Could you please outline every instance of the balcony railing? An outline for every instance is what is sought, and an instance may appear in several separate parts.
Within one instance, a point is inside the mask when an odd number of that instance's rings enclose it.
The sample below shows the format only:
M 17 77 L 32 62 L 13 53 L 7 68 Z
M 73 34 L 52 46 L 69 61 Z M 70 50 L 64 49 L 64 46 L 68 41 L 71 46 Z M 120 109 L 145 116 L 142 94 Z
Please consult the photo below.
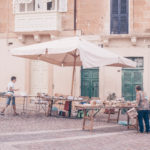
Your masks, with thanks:
M 55 11 L 50 11 L 40 12 L 36 11 L 38 12 L 27 12 L 23 13 L 23 12 L 15 14 L 15 32 L 25 32 L 42 31 L 49 31 L 53 30 L 53 31 L 57 30 L 61 30 L 61 17 L 59 12 Z

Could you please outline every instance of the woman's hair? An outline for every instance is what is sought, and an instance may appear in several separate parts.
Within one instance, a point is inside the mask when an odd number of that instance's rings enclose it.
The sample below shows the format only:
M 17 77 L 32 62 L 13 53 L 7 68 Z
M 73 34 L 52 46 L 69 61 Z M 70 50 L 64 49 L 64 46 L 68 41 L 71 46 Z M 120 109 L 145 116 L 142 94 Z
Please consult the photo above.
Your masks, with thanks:
M 137 85 L 136 88 L 137 91 L 141 91 L 142 90 L 141 86 Z

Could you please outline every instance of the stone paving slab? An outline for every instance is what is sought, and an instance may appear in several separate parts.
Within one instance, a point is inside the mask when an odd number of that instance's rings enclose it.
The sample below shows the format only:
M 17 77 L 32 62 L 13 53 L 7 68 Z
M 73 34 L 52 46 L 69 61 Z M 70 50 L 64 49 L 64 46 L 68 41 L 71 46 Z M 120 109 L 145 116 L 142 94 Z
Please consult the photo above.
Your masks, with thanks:
M 150 140 L 150 135 L 143 134 L 143 135 L 138 134 L 130 132 L 125 133 L 120 134 L 118 133 L 105 135 L 108 133 L 105 133 L 104 135 L 93 137 L 90 135 L 89 138 L 83 139 L 81 138 L 73 140 L 64 139 L 64 141 L 52 141 L 40 143 L 32 144 L 24 144 L 16 146 L 14 146 L 16 149 L 17 150 L 21 149 L 26 150 L 32 149 L 33 150 L 75 150 L 148 150 L 150 149 L 150 145 L 149 138 Z
M 45 117 L 44 114 L 30 114 L 22 115 L 15 117 L 10 113 L 8 113 L 4 116 L 0 116 L 0 150 L 150 150 L 150 134 L 140 134 L 136 132 L 138 131 L 132 130 L 127 130 L 127 127 L 121 126 L 114 122 L 108 123 L 105 121 L 107 120 L 106 115 L 101 115 L 96 118 L 94 124 L 95 130 L 94 128 L 93 132 L 87 131 L 81 131 L 82 123 L 83 119 L 70 119 L 50 117 Z M 122 119 L 126 119 L 125 115 L 120 118 Z
M 16 134 L 18 133 L 11 135 L 9 135 L 5 134 L 7 135 L 4 134 L 0 135 L 0 143 L 5 143 L 5 142 L 7 143 L 16 141 L 20 142 L 25 141 L 45 139 L 49 139 L 58 138 L 68 137 L 81 136 L 81 135 L 85 136 L 91 134 L 89 135 L 93 135 L 101 133 L 101 134 L 106 133 L 111 133 L 116 132 L 125 131 L 127 130 L 123 127 L 117 126 L 103 126 L 102 128 L 102 126 L 98 128 L 93 131 L 94 132 L 89 133 L 89 131 L 81 131 L 81 129 L 79 130 L 71 129 L 73 130 L 64 130 L 64 132 L 61 132 L 61 130 L 50 130 L 54 132 L 50 132 L 48 130 L 46 134 L 46 132 L 44 133 L 37 133 L 39 132 L 33 134 L 32 132 L 28 134 L 24 135 L 26 134 Z
M 16 116 L 14 116 L 10 113 L 4 116 L 0 116 L 0 133 L 11 132 L 18 132 L 31 131 L 46 130 L 59 129 L 78 128 L 82 128 L 82 124 L 83 120 L 81 119 L 71 119 L 61 118 L 49 117 L 45 117 L 44 114 L 31 114 Z M 106 117 L 102 116 L 98 116 L 95 120 L 94 122 L 94 126 L 111 125 L 117 124 L 113 122 L 112 122 L 108 124 L 106 121 Z M 11 123 L 11 128 L 10 126 Z

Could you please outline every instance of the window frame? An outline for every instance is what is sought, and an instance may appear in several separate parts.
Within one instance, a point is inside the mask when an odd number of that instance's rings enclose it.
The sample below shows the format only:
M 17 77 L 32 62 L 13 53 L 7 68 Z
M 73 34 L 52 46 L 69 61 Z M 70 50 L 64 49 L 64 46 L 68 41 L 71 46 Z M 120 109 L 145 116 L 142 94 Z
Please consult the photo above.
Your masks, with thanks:
M 143 69 L 145 65 L 144 64 L 144 57 L 143 56 L 139 57 L 141 56 L 137 57 L 136 56 L 134 57 L 126 57 L 126 58 L 131 60 L 137 63 L 136 68 L 137 69 Z M 140 65 L 138 61 L 141 60 L 142 62 L 141 61 L 142 65 Z
M 121 0 L 118 0 L 118 14 L 113 14 L 112 12 L 113 4 L 113 0 L 110 0 L 110 34 L 129 34 L 129 0 L 127 0 L 126 8 L 127 10 L 126 14 L 121 14 Z M 120 27 L 121 29 L 121 21 L 120 21 L 122 16 L 123 17 L 126 16 L 127 20 L 127 31 L 121 32 Z M 112 30 L 112 27 L 113 17 L 117 17 L 118 21 L 118 28 L 117 32 L 114 33 Z
M 43 1 L 44 4 L 42 4 L 46 6 L 43 6 L 43 9 L 39 9 L 38 11 L 36 4 L 36 0 L 35 1 L 34 3 L 35 7 L 34 5 L 34 10 L 30 10 L 32 11 L 28 10 L 28 3 L 23 3 L 21 4 L 25 4 L 25 11 L 20 11 L 20 4 L 19 3 L 15 4 L 18 5 L 18 12 L 16 13 L 26 13 L 37 12 L 41 11 L 46 12 L 54 12 L 58 11 L 58 0 L 54 0 L 51 1 L 53 2 L 54 1 L 55 5 L 54 3 L 54 9 L 48 10 L 47 7 L 47 2 L 44 2 L 44 0 Z

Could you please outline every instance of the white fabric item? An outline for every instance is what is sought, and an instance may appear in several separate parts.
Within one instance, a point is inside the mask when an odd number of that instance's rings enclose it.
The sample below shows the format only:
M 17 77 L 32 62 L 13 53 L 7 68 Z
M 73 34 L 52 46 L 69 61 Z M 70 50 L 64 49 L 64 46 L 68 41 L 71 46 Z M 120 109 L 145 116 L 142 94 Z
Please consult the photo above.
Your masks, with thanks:
M 7 90 L 10 91 L 11 91 L 11 88 L 14 89 L 14 83 L 12 81 L 8 83 L 8 85 Z
M 101 48 L 79 37 L 72 37 L 70 38 L 66 38 L 43 43 L 26 46 L 25 47 L 15 48 L 11 50 L 12 55 L 19 57 L 40 60 L 53 64 L 61 66 L 83 66 L 83 68 L 87 68 L 100 67 L 106 66 L 127 67 L 136 67 L 136 63 L 128 59 L 118 55 L 104 48 Z M 75 60 L 75 56 L 76 58 L 76 63 Z

